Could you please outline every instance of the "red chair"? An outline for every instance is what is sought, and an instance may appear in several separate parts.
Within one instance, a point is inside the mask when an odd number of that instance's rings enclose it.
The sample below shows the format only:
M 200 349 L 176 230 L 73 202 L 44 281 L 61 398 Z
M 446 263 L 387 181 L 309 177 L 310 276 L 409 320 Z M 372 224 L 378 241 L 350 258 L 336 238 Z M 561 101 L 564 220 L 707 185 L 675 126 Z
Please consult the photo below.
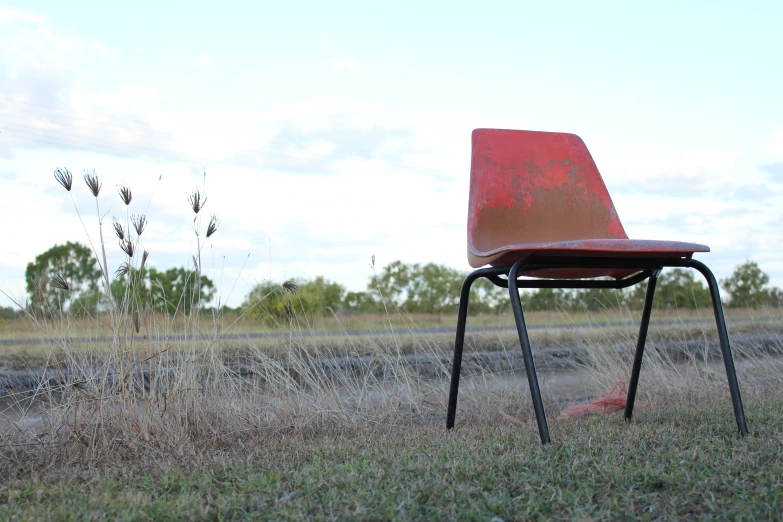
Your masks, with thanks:
M 717 283 L 713 274 L 704 264 L 691 258 L 694 252 L 710 252 L 707 246 L 694 243 L 628 239 L 605 185 L 589 152 L 581 139 L 574 134 L 490 129 L 475 129 L 472 135 L 472 155 L 468 221 L 468 261 L 476 270 L 465 279 L 461 292 L 446 428 L 454 427 L 469 296 L 472 283 L 482 276 L 509 291 L 542 444 L 549 443 L 550 437 L 519 294 L 519 288 L 625 288 L 648 279 L 639 335 L 624 414 L 628 421 L 632 416 L 656 282 L 662 267 L 690 267 L 702 272 L 708 283 L 737 425 L 741 436 L 748 432 Z M 608 275 L 611 279 L 589 279 Z M 519 279 L 520 275 L 539 279 Z

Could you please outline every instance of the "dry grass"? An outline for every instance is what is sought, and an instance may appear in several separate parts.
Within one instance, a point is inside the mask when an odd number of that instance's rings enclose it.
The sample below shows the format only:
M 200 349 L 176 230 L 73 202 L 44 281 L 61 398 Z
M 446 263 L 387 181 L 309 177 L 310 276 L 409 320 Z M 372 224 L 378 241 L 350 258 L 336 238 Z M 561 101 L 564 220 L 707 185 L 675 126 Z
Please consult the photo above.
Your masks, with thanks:
M 10 396 L 0 437 L 0 472 L 7 482 L 0 489 L 0 515 L 38 518 L 44 513 L 57 513 L 56 518 L 135 517 L 182 519 L 221 518 L 481 518 L 615 518 L 629 514 L 653 518 L 705 514 L 719 518 L 745 515 L 768 518 L 783 502 L 762 485 L 781 470 L 761 468 L 753 482 L 737 482 L 743 471 L 767 463 L 780 442 L 779 389 L 783 371 L 774 356 L 748 351 L 737 362 L 751 429 L 765 431 L 758 441 L 738 444 L 722 365 L 694 354 L 685 360 L 671 360 L 652 337 L 644 363 L 638 401 L 662 407 L 638 413 L 629 431 L 617 414 L 602 420 L 556 420 L 569 395 L 556 379 L 541 375 L 555 446 L 539 447 L 527 386 L 521 374 L 484 372 L 462 382 L 456 433 L 445 432 L 446 380 L 427 378 L 409 365 L 406 353 L 450 354 L 450 344 L 411 327 L 381 336 L 358 338 L 344 335 L 323 344 L 293 323 L 273 345 L 247 344 L 232 350 L 221 345 L 217 331 L 203 340 L 192 335 L 210 328 L 196 320 L 178 330 L 176 322 L 160 325 L 158 331 L 191 336 L 177 343 L 136 343 L 132 328 L 117 328 L 116 350 L 96 347 L 71 351 L 67 343 L 49 343 L 45 358 L 49 367 L 69 374 L 68 386 L 39 388 L 34 397 Z M 570 340 L 590 349 L 580 378 L 588 396 L 628 378 L 635 339 L 634 328 L 587 328 L 570 332 Z M 325 373 L 313 360 L 348 355 L 357 363 Z M 514 334 L 495 337 L 498 349 L 517 350 Z M 705 336 L 701 330 L 679 329 L 682 342 Z M 726 461 L 723 467 L 704 468 L 712 458 Z M 719 492 L 708 504 L 698 499 Z M 236 361 L 250 372 L 238 373 Z M 440 373 L 450 373 L 447 361 Z
M 273 358 L 266 348 L 247 346 L 241 351 L 241 374 L 212 339 L 184 342 L 174 350 L 165 345 L 135 345 L 120 338 L 117 352 L 88 351 L 70 352 L 67 345 L 51 344 L 47 360 L 51 369 L 68 374 L 66 386 L 40 388 L 31 399 L 28 394 L 7 396 L 6 428 L 2 438 L 8 462 L 18 476 L 42 471 L 37 463 L 45 461 L 47 470 L 65 469 L 82 462 L 116 464 L 151 455 L 166 462 L 186 455 L 191 459 L 223 447 L 226 441 L 245 436 L 254 437 L 269 431 L 331 425 L 333 429 L 441 418 L 444 413 L 448 382 L 423 375 L 410 366 L 402 338 L 396 335 L 374 338 L 343 337 L 339 349 L 325 345 L 314 348 L 310 337 L 291 329 L 287 337 L 277 340 Z M 693 352 L 685 361 L 673 360 L 652 341 L 645 357 L 638 399 L 660 405 L 699 403 L 726 389 L 723 365 Z M 490 419 L 502 412 L 520 419 L 530 419 L 529 399 L 524 378 L 518 374 L 484 372 L 462 383 L 459 416 Z M 596 331 L 580 340 L 589 355 L 581 377 L 587 390 L 608 390 L 614 382 L 628 379 L 636 334 L 627 328 L 622 342 L 617 343 L 618 333 Z M 749 397 L 768 389 L 768 383 L 782 380 L 781 367 L 773 356 L 747 352 L 737 361 L 744 391 Z M 448 362 L 450 350 L 423 333 L 416 340 L 416 351 Z M 314 360 L 352 356 L 355 362 L 327 373 Z M 547 407 L 555 413 L 563 403 L 564 395 L 548 386 Z M 499 342 L 509 350 L 517 349 L 513 339 Z M 439 373 L 448 376 L 450 369 L 445 361 Z M 19 409 L 30 411 L 20 418 Z
M 456 315 L 442 315 L 391 313 L 382 315 L 372 314 L 354 314 L 308 318 L 307 329 L 319 331 L 387 330 L 390 324 L 394 329 L 404 331 L 415 325 L 416 330 L 436 328 L 456 329 Z M 525 312 L 526 321 L 530 326 L 555 325 L 567 327 L 573 325 L 587 325 L 596 326 L 604 323 L 635 322 L 641 312 L 622 309 L 608 309 L 601 312 L 567 312 L 563 311 Z M 26 339 L 44 342 L 41 326 L 46 330 L 61 331 L 61 317 L 54 320 L 39 318 L 40 326 L 23 318 L 12 321 L 0 321 L 0 340 L 15 339 Z M 726 320 L 741 325 L 747 324 L 754 328 L 760 325 L 771 326 L 780 322 L 782 311 L 774 308 L 746 309 L 725 308 Z M 111 321 L 107 316 L 68 318 L 67 335 L 73 337 L 100 337 L 112 335 Z M 243 318 L 235 313 L 227 313 L 218 317 L 220 330 L 230 326 L 230 334 L 279 333 L 282 328 Z M 164 324 L 175 330 L 182 330 L 192 319 L 179 314 L 173 318 L 162 314 L 153 313 L 144 315 L 140 332 L 145 335 L 154 334 L 155 330 Z M 684 325 L 693 320 L 709 321 L 712 317 L 711 310 L 655 310 L 652 321 L 680 322 Z M 469 324 L 478 327 L 502 327 L 513 325 L 513 315 L 507 314 L 487 314 L 468 317 Z M 202 323 L 210 331 L 216 326 L 211 315 L 206 315 Z M 287 325 L 283 325 L 282 330 L 288 330 Z
M 335 317 L 315 321 L 311 318 L 270 328 L 232 316 L 194 318 L 180 314 L 173 317 L 158 315 L 142 316 L 139 335 L 132 331 L 132 316 L 123 330 L 132 349 L 145 357 L 165 348 L 170 351 L 188 350 L 194 339 L 205 340 L 221 351 L 228 362 L 241 353 L 261 351 L 274 358 L 284 355 L 285 339 L 293 337 L 312 354 L 347 355 L 354 354 L 371 355 L 375 345 L 396 341 L 403 354 L 425 353 L 435 347 L 448 352 L 453 344 L 454 328 L 450 323 L 453 318 L 444 316 L 444 326 L 434 327 L 419 323 L 419 317 L 395 313 L 383 325 L 377 324 L 371 328 L 361 328 L 365 323 L 351 323 L 351 318 Z M 12 324 L 27 324 L 24 330 L 5 330 L 0 326 L 0 368 L 17 369 L 38 368 L 62 356 L 56 345 L 67 344 L 69 352 L 96 355 L 111 353 L 113 336 L 108 317 L 59 320 L 40 319 L 38 324 L 22 319 Z M 625 310 L 612 310 L 602 314 L 540 313 L 526 314 L 531 339 L 536 347 L 573 346 L 583 344 L 611 344 L 628 341 L 635 332 L 638 312 Z M 680 316 L 655 310 L 649 336 L 652 342 L 674 341 L 713 338 L 716 334 L 711 315 L 686 311 Z M 470 350 L 487 351 L 513 349 L 517 344 L 513 316 L 469 317 L 467 345 Z M 750 333 L 783 334 L 783 316 L 780 309 L 762 310 L 728 310 L 727 320 L 733 334 Z M 23 343 L 2 345 L 2 339 L 23 339 Z M 470 330 L 471 327 L 489 327 L 497 330 Z

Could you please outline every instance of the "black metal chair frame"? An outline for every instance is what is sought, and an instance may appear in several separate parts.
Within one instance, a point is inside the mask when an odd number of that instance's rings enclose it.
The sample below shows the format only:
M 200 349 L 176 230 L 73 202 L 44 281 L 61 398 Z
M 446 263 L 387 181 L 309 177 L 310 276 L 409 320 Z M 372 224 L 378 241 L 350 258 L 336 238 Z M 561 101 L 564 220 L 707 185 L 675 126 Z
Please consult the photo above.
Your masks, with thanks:
M 547 257 L 532 255 L 509 266 L 481 268 L 468 275 L 463 284 L 461 291 L 447 417 L 447 429 L 454 428 L 470 289 L 473 282 L 482 277 L 486 278 L 499 287 L 508 288 L 540 436 L 543 445 L 551 442 L 550 436 L 519 293 L 519 288 L 626 288 L 648 279 L 647 287 L 636 350 L 630 378 L 624 415 L 629 422 L 632 416 L 657 279 L 663 267 L 679 267 L 696 269 L 704 276 L 708 284 L 734 411 L 739 432 L 744 437 L 748 431 L 717 282 L 714 276 L 707 266 L 697 260 L 681 258 L 614 258 L 592 257 Z M 637 269 L 641 272 L 619 280 L 558 279 L 518 279 L 526 273 L 553 268 Z

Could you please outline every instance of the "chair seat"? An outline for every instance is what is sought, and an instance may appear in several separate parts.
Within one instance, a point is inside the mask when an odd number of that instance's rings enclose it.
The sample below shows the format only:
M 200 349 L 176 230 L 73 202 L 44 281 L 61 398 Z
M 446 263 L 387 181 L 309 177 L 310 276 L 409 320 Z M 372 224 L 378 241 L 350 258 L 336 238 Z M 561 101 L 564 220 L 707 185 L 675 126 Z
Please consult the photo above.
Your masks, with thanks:
M 477 267 L 487 264 L 494 266 L 508 266 L 521 259 L 534 255 L 550 258 L 586 257 L 615 259 L 624 258 L 642 259 L 647 258 L 681 258 L 690 259 L 695 252 L 710 252 L 709 246 L 685 242 L 658 240 L 609 239 L 583 239 L 581 240 L 520 244 L 506 246 L 487 252 L 469 252 L 472 266 Z M 549 269 L 523 273 L 529 277 L 552 278 L 558 279 L 587 278 L 609 276 L 620 280 L 638 272 L 638 269 L 564 268 L 562 269 Z

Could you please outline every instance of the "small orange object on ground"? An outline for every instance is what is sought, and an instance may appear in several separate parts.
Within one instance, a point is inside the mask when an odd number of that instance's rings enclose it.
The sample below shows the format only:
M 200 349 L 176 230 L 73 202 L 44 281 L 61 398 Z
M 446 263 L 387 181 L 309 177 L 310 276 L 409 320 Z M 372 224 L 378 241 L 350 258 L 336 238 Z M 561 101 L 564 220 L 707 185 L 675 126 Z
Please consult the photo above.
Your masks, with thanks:
M 593 414 L 609 413 L 621 411 L 625 408 L 627 397 L 626 392 L 627 384 L 624 380 L 616 382 L 607 395 L 601 397 L 590 403 L 584 404 L 576 404 L 569 407 L 562 411 L 559 415 L 560 419 Z M 643 404 L 643 407 L 650 408 L 654 408 L 658 406 L 647 404 Z M 634 409 L 638 407 L 637 403 Z

